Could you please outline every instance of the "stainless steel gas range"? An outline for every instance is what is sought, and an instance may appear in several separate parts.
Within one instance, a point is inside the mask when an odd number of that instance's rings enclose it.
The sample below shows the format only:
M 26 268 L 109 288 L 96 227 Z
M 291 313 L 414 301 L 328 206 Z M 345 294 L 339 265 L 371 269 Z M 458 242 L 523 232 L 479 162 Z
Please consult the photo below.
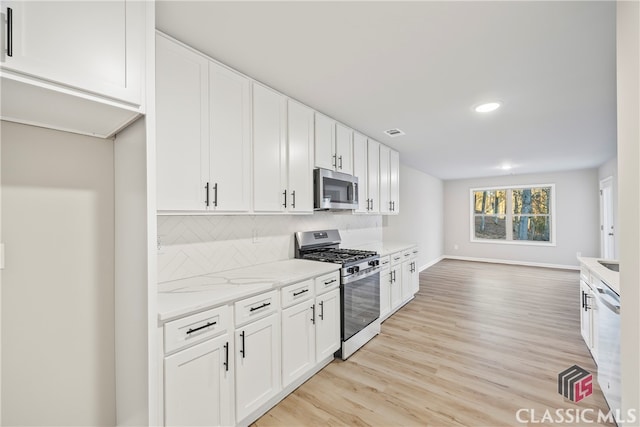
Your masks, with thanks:
M 379 255 L 373 251 L 346 249 L 340 248 L 341 239 L 338 230 L 327 230 L 300 232 L 296 233 L 295 257 L 323 262 L 330 262 L 340 264 L 341 328 L 342 347 L 335 355 L 345 360 L 366 343 L 380 332 L 380 274 Z

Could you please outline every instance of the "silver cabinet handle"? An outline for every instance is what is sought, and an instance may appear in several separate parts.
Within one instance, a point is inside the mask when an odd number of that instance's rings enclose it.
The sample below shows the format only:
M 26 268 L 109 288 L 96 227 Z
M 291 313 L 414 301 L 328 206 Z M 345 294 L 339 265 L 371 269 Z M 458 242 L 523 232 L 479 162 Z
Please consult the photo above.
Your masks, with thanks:
M 205 202 L 205 206 L 209 207 L 210 205 L 210 186 L 209 182 L 207 182 L 204 188 L 205 188 L 206 195 Z
M 339 160 L 339 169 L 343 170 L 341 169 L 343 169 L 343 165 L 342 161 L 343 157 L 341 154 L 338 158 Z
M 296 193 L 294 189 L 291 193 L 292 200 L 291 205 L 292 208 L 295 208 L 296 206 Z
M 333 161 L 332 159 L 332 166 L 335 168 L 337 168 L 337 156 L 338 155 L 334 154 L 332 156 Z
M 218 185 L 219 184 L 215 183 L 213 188 L 214 192 L 214 197 L 213 206 L 216 207 L 217 207 L 218 203 Z
M 284 198 L 284 200 L 283 207 L 287 208 L 287 190 L 285 189 L 282 194 L 283 194 Z

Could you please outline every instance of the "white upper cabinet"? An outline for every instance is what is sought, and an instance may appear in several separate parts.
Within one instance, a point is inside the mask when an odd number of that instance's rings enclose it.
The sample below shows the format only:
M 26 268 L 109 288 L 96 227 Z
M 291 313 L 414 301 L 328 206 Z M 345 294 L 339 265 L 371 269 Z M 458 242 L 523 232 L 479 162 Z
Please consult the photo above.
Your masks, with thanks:
M 353 174 L 353 130 L 338 123 L 336 121 L 316 112 L 315 115 L 315 166 L 321 168 L 332 170 L 349 174 Z
M 379 189 L 380 197 L 380 213 L 387 214 L 391 212 L 390 193 L 390 151 L 389 147 L 380 144 L 379 154 L 380 152 L 379 163 L 379 181 L 380 185 Z
M 292 100 L 288 100 L 287 104 L 288 110 L 288 182 L 289 198 L 287 202 L 287 208 L 290 212 L 307 213 L 313 213 L 313 195 L 314 119 L 313 110 Z
M 190 210 L 194 211 L 206 209 L 206 197 L 205 188 L 209 173 L 208 158 L 202 153 L 207 153 L 209 149 L 208 84 L 208 59 L 158 34 L 156 38 L 156 74 L 157 186 L 157 210 Z
M 288 193 L 287 182 L 287 149 L 286 98 L 282 95 L 254 82 L 253 87 L 253 161 L 254 174 L 253 179 L 253 190 L 254 210 L 258 212 L 282 212 L 286 210 Z
M 380 143 L 370 139 L 368 141 L 367 160 L 368 164 L 367 171 L 367 197 L 370 201 L 370 213 L 380 213 Z
M 371 205 L 370 199 L 368 198 L 367 191 L 368 186 L 367 185 L 368 177 L 367 168 L 368 164 L 367 155 L 367 138 L 360 134 L 354 132 L 353 141 L 353 175 L 358 178 L 358 195 L 359 205 L 355 212 L 360 213 L 368 213 L 370 209 Z
M 157 205 L 160 211 L 199 211 L 244 212 L 250 210 L 251 176 L 251 104 L 249 83 L 248 79 L 211 61 L 188 48 L 158 33 L 157 40 L 156 94 L 157 124 Z
M 335 161 L 337 171 L 349 174 L 353 174 L 353 130 L 338 123 L 336 125 Z
M 399 213 L 399 153 L 384 145 L 380 145 L 379 174 L 380 213 L 387 214 L 395 214 Z
M 251 113 L 250 84 L 249 79 L 211 61 L 209 67 L 209 137 L 210 141 L 209 158 L 209 208 L 218 211 L 246 211 L 250 210 L 251 172 Z
M 254 177 L 253 184 L 254 212 L 284 212 L 313 213 L 313 111 L 264 86 L 254 83 L 253 88 L 253 162 Z
M 321 168 L 333 170 L 336 170 L 335 153 L 335 132 L 336 122 L 333 120 L 317 112 L 315 114 L 315 166 Z
M 390 172 L 389 180 L 390 184 L 389 185 L 390 194 L 389 199 L 391 203 L 391 214 L 398 214 L 400 209 L 399 200 L 399 153 L 394 150 L 390 150 L 390 163 L 389 174 Z
M 112 1 L 2 1 L 2 51 L 0 55 L 0 66 L 3 72 L 3 118 L 16 121 L 100 136 L 107 136 L 127 124 L 143 111 L 145 44 L 146 22 L 146 2 L 116 0 Z M 56 107 L 47 111 L 40 106 L 44 102 L 55 102 Z M 90 103 L 102 103 L 99 107 Z M 104 115 L 96 118 L 95 113 Z

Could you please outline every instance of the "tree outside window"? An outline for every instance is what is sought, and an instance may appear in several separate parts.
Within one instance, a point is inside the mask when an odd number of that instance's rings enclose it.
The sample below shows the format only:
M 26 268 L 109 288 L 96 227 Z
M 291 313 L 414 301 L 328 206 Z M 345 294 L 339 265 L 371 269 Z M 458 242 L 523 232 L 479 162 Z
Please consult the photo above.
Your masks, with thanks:
M 484 241 L 553 244 L 553 202 L 554 184 L 540 185 L 496 188 L 471 189 L 472 220 L 471 241 Z

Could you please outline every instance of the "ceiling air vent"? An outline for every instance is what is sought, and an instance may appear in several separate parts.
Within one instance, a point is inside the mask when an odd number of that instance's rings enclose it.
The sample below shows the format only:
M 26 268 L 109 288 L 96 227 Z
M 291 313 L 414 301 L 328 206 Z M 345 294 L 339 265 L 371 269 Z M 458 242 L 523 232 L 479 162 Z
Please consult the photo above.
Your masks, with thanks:
M 385 130 L 384 133 L 391 137 L 395 137 L 403 135 L 405 135 L 405 133 L 399 129 L 395 128 L 393 129 Z

